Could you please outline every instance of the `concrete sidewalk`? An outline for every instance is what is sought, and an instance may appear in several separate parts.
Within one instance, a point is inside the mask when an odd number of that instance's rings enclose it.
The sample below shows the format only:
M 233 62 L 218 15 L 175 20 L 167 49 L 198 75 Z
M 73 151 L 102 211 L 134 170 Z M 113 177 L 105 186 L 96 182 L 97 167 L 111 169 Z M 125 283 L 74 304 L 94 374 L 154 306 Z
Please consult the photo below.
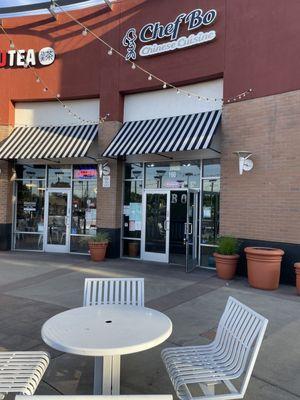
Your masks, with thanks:
M 94 263 L 84 256 L 63 255 L 36 253 L 17 253 L 1 252 L 0 257 L 0 319 L 1 323 L 0 336 L 2 350 L 22 350 L 47 349 L 51 354 L 51 364 L 37 392 L 41 394 L 61 393 L 66 394 L 91 394 L 93 386 L 93 359 L 61 353 L 48 348 L 43 344 L 40 333 L 42 324 L 50 317 L 65 310 L 82 304 L 84 278 L 89 277 L 121 277 L 133 276 L 145 278 L 145 295 L 146 305 L 164 312 L 170 317 L 173 323 L 173 333 L 169 340 L 158 347 L 147 351 L 122 357 L 121 380 L 121 394 L 153 394 L 174 393 L 160 358 L 160 349 L 172 345 L 206 344 L 213 338 L 217 324 L 229 295 L 234 296 L 268 318 L 270 322 L 264 342 L 245 398 L 249 400 L 260 399 L 291 400 L 300 399 L 300 297 L 296 297 L 294 287 L 281 286 L 279 290 L 272 292 L 261 291 L 250 288 L 245 279 L 236 279 L 230 283 L 217 279 L 213 271 L 198 270 L 190 274 L 185 274 L 182 267 L 125 260 L 108 260 L 103 263 Z

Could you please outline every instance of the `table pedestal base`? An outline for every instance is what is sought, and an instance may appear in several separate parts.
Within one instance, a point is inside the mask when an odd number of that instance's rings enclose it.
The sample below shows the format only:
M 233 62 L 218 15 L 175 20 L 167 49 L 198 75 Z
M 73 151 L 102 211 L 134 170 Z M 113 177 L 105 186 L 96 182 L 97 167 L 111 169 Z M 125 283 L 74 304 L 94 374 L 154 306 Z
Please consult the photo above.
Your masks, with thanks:
M 120 395 L 120 356 L 119 355 L 115 356 L 95 357 L 94 376 L 94 395 Z

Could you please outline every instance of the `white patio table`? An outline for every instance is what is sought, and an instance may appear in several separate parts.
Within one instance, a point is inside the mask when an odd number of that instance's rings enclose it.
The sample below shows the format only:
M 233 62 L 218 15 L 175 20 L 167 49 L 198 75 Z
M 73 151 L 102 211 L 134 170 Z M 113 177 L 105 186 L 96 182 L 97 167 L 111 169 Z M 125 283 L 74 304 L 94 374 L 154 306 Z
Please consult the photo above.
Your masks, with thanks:
M 43 324 L 41 335 L 45 343 L 57 350 L 73 354 L 95 357 L 94 382 L 94 394 L 115 395 L 120 394 L 120 359 L 121 355 L 134 353 L 146 350 L 156 346 L 165 341 L 172 334 L 172 322 L 167 316 L 155 310 L 143 307 L 108 305 L 75 308 L 61 313 L 51 318 Z

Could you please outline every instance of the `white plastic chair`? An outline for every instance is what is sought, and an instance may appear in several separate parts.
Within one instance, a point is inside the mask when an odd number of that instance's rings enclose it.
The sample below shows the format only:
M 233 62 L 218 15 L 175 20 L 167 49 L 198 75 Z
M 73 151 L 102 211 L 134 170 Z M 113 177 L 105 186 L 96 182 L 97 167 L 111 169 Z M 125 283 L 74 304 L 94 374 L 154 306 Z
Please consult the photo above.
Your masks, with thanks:
M 144 307 L 144 278 L 89 278 L 85 279 L 84 292 L 84 299 L 83 304 L 84 306 L 105 305 L 127 305 Z
M 230 399 L 240 399 L 244 397 L 267 326 L 268 320 L 232 297 L 229 297 L 226 307 L 219 323 L 215 339 L 210 345 L 168 348 L 162 351 L 162 357 L 177 395 L 181 399 L 203 399 L 208 400 L 217 399 L 221 400 Z M 226 385 L 225 394 L 215 394 L 215 385 L 222 384 Z M 243 379 L 239 390 L 234 386 L 233 381 L 243 375 Z M 202 390 L 203 394 L 193 395 L 190 389 L 196 386 Z
M 48 353 L 40 351 L 31 352 L 27 351 L 23 352 L 0 352 L 0 397 L 3 398 L 8 393 L 20 393 L 26 395 L 33 395 L 45 372 L 49 364 L 50 360 Z

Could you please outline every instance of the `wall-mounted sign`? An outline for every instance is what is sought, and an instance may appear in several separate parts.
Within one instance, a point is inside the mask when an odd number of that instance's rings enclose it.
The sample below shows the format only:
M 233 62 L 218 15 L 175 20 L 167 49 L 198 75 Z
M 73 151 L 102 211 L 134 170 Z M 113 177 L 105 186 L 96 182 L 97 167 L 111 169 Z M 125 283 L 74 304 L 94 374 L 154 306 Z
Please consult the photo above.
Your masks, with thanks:
M 24 49 L 12 50 L 0 50 L 0 68 L 7 67 L 16 67 L 37 66 L 47 66 L 52 64 L 55 60 L 56 55 L 54 49 L 50 47 L 46 47 L 37 52 L 33 49 L 23 50 Z
M 201 9 L 196 9 L 188 13 L 182 13 L 174 20 L 163 26 L 160 22 L 150 23 L 142 27 L 138 34 L 136 28 L 130 28 L 126 33 L 122 42 L 127 49 L 126 60 L 136 60 L 137 56 L 136 48 L 138 38 L 142 45 L 139 51 L 140 56 L 145 57 L 173 51 L 197 45 L 211 41 L 216 37 L 216 30 L 193 33 L 189 33 L 214 24 L 217 17 L 217 11 L 212 9 L 205 12 Z M 181 29 L 185 26 L 189 34 L 180 36 Z M 161 43 L 160 40 L 169 40 Z

